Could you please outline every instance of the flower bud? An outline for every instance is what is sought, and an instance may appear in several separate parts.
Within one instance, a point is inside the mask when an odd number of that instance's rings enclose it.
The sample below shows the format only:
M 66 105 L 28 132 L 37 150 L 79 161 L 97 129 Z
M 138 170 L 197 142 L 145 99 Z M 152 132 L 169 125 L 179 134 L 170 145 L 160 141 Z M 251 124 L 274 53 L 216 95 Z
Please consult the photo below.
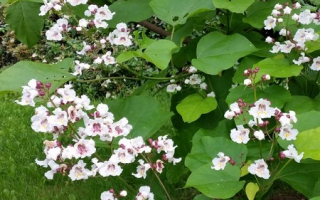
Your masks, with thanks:
M 51 87 L 51 83 L 46 83 L 45 86 L 46 88 L 50 88 Z
M 249 86 L 253 83 L 252 82 L 250 79 L 245 79 L 244 81 L 244 85 Z
M 284 151 L 280 151 L 279 154 L 279 158 L 281 159 L 285 159 L 286 157 L 284 153 L 282 152 Z
M 270 75 L 269 74 L 266 74 L 262 75 L 261 79 L 262 77 L 262 80 L 267 81 L 271 79 Z
M 122 197 L 126 197 L 127 195 L 127 191 L 126 190 L 122 190 L 122 192 L 121 190 L 119 195 Z

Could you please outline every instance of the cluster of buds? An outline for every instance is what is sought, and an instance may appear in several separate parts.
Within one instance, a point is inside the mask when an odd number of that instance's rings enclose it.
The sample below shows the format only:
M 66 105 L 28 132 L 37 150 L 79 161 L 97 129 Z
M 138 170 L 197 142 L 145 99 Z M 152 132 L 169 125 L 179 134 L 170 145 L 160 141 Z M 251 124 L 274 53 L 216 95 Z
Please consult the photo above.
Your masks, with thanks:
M 250 68 L 245 70 L 243 74 L 246 78 L 247 77 L 244 81 L 244 85 L 247 86 L 252 86 L 254 83 L 256 77 L 260 69 L 259 67 L 255 67 L 255 69 L 250 69 Z M 264 81 L 269 81 L 271 78 L 269 74 L 265 74 L 261 76 L 261 80 Z

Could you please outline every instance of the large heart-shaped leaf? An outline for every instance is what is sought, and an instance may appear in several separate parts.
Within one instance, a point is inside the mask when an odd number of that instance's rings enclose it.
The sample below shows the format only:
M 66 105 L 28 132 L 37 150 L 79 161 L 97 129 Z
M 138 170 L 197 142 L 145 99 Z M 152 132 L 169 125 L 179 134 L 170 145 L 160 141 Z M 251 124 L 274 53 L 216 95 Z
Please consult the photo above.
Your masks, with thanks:
M 320 144 L 319 146 L 320 140 L 320 127 L 317 128 L 308 130 L 299 133 L 295 142 L 295 145 L 298 151 L 300 152 L 304 152 L 304 158 L 311 158 L 315 160 L 320 160 Z
M 34 62 L 28 61 L 23 61 L 19 62 L 12 66 L 7 69 L 0 74 L 0 93 L 13 92 L 19 92 L 22 90 L 21 86 L 26 85 L 30 79 L 35 79 L 41 81 L 45 83 L 50 82 L 52 85 L 51 89 L 53 91 L 60 86 L 66 82 L 74 78 L 69 72 L 69 69 L 73 67 L 74 64 L 72 59 L 68 58 L 56 64 L 52 65 Z
M 163 110 L 159 102 L 153 98 L 148 96 L 134 96 L 124 99 L 120 99 L 114 100 L 107 102 L 111 112 L 114 114 L 117 119 L 124 117 L 126 117 L 133 128 L 128 137 L 134 137 L 141 136 L 145 139 L 148 139 L 162 127 L 164 123 L 168 121 L 173 114 L 174 113 L 168 112 Z
M 117 58 L 117 62 L 120 63 L 124 62 L 134 57 L 141 57 L 154 64 L 159 68 L 163 70 L 167 68 L 169 63 L 171 59 L 172 54 L 178 47 L 172 41 L 166 40 L 158 40 L 151 42 L 143 52 L 142 49 L 140 49 L 136 51 L 130 51 L 121 53 Z
M 198 93 L 197 93 L 190 95 L 185 98 L 178 104 L 176 108 L 178 112 L 182 117 L 184 122 L 192 122 L 196 120 L 203 114 L 209 113 L 209 112 L 214 110 L 217 106 L 217 102 L 215 98 L 209 97 L 204 97 Z
M 239 13 L 244 13 L 244 12 L 250 5 L 254 3 L 254 0 L 240 0 L 242 1 L 236 0 L 213 0 L 213 3 L 216 8 L 228 9 L 229 10 L 232 12 Z
M 211 169 L 212 164 L 208 163 L 200 167 L 191 173 L 188 179 L 185 187 L 193 187 L 197 189 L 202 193 L 207 196 L 211 198 L 216 198 L 220 199 L 221 198 L 225 199 L 233 196 L 243 188 L 245 181 L 239 181 L 240 175 L 240 170 L 238 167 L 230 166 L 226 166 L 224 170 L 219 170 L 219 171 Z
M 216 137 L 214 138 L 209 136 L 205 136 L 203 131 L 200 129 L 195 135 L 192 142 L 193 146 L 191 151 L 186 158 L 185 164 L 191 171 L 195 171 L 197 169 L 201 166 L 211 162 L 214 157 L 217 157 L 218 152 L 224 152 L 226 155 L 231 157 L 236 162 L 235 166 L 242 167 L 242 160 L 245 160 L 247 153 L 247 147 L 243 144 L 239 144 L 235 143 L 228 139 L 223 137 Z
M 15 31 L 15 34 L 18 40 L 19 40 L 25 44 L 29 47 L 31 47 L 37 43 L 41 37 L 41 32 L 43 28 L 44 22 L 44 18 L 41 16 L 39 16 L 40 8 L 41 4 L 29 1 L 23 1 L 19 0 L 10 5 L 7 9 L 6 21 L 9 25 L 11 29 Z
M 296 190 L 304 195 L 309 199 L 315 195 L 318 196 L 318 191 L 316 191 L 320 188 L 318 187 L 320 174 L 320 162 L 308 163 L 300 163 L 292 162 L 284 168 L 279 177 L 279 179 L 288 183 L 289 184 Z
M 233 196 L 242 189 L 245 183 L 244 181 L 239 181 L 240 177 L 240 169 L 242 166 L 242 161 L 246 160 L 247 150 L 246 146 L 243 144 L 237 144 L 224 137 L 216 137 L 206 136 L 207 134 L 214 135 L 208 131 L 200 129 L 195 135 L 192 140 L 193 146 L 190 154 L 186 157 L 185 164 L 192 172 L 188 179 L 185 187 L 194 187 L 207 196 L 213 198 L 229 198 Z M 216 157 L 219 152 L 223 152 L 226 156 L 230 156 L 235 161 L 235 165 L 227 163 L 225 168 L 222 170 L 217 170 L 211 169 L 212 163 L 212 159 Z
M 229 35 L 225 35 L 219 32 L 213 32 L 201 38 L 198 44 L 197 49 L 197 59 L 193 59 L 192 62 L 193 66 L 202 71 L 208 74 L 215 75 L 224 70 L 232 67 L 238 60 L 238 59 L 257 50 L 250 41 L 244 37 L 238 34 Z
M 108 22 L 109 26 L 112 27 L 116 27 L 117 24 L 121 22 L 125 23 L 130 22 L 139 22 L 143 20 L 147 19 L 153 15 L 153 11 L 149 5 L 150 1 L 151 0 L 119 0 L 117 1 L 116 1 L 109 7 L 111 11 L 116 13 L 113 18 L 113 19 Z
M 179 0 L 151 0 L 150 4 L 155 14 L 162 20 L 173 26 L 175 26 L 179 24 L 184 24 L 190 16 L 191 16 L 197 13 L 197 12 L 201 12 L 206 10 L 210 10 L 214 8 L 213 5 L 212 0 L 185 0 L 182 2 Z

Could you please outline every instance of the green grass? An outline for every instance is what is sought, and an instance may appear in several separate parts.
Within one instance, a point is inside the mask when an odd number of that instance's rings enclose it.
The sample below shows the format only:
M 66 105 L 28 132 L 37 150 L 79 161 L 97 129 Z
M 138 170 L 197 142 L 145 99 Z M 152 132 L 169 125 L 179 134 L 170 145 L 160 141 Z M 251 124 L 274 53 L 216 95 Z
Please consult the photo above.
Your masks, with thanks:
M 33 108 L 20 106 L 13 102 L 15 96 L 0 96 L 0 183 L 0 200 L 8 200 L 19 199 L 30 200 L 35 200 L 39 199 L 44 200 L 48 199 L 52 200 L 73 199 L 100 199 L 100 194 L 104 191 L 109 189 L 113 184 L 105 179 L 101 178 L 93 178 L 83 181 L 72 182 L 68 177 L 64 177 L 60 175 L 55 176 L 54 180 L 46 180 L 44 174 L 47 170 L 35 164 L 35 158 L 44 159 L 43 146 L 43 140 L 47 137 L 43 134 L 33 132 L 30 126 L 30 119 L 33 114 Z

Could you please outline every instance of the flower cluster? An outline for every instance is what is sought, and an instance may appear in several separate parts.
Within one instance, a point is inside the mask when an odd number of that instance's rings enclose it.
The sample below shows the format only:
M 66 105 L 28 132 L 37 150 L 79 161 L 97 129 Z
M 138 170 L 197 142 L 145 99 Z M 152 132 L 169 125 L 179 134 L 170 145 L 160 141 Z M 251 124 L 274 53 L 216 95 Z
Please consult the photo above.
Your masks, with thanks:
M 274 130 L 282 140 L 295 140 L 299 130 L 293 128 L 293 123 L 297 123 L 297 119 L 294 111 L 289 111 L 289 113 L 284 113 L 278 108 L 271 107 L 271 102 L 266 99 L 260 99 L 250 105 L 239 98 L 238 102 L 234 103 L 230 105 L 230 109 L 225 113 L 225 117 L 228 119 L 238 118 L 241 115 L 245 116 L 248 115 L 252 119 L 247 122 L 248 128 L 243 125 L 239 125 L 234 129 L 231 130 L 230 136 L 232 141 L 239 143 L 247 144 L 249 140 L 253 138 L 259 140 L 263 140 L 267 138 L 272 139 L 270 132 L 267 127 L 271 118 L 274 118 L 277 124 Z M 263 159 L 254 161 L 256 163 L 251 164 L 248 169 L 249 172 L 258 176 L 259 177 L 267 179 L 271 176 L 267 165 Z M 302 152 L 299 156 L 293 145 L 289 145 L 288 150 L 281 152 L 285 157 L 294 159 L 296 162 L 300 162 L 303 156 Z
M 127 137 L 133 127 L 128 123 L 127 118 L 123 118 L 118 121 L 114 121 L 114 115 L 110 112 L 106 104 L 100 103 L 96 107 L 90 104 L 90 99 L 85 95 L 79 97 L 73 89 L 71 84 L 67 84 L 62 88 L 57 89 L 53 95 L 49 95 L 50 84 L 44 84 L 33 79 L 29 81 L 28 86 L 23 86 L 23 92 L 22 101 L 15 101 L 22 105 L 26 105 L 35 106 L 34 98 L 40 97 L 47 102 L 46 106 L 41 105 L 35 108 L 35 113 L 31 119 L 32 124 L 31 127 L 36 132 L 52 134 L 53 140 L 44 140 L 44 147 L 45 159 L 41 160 L 35 159 L 37 164 L 49 169 L 45 174 L 46 179 L 52 179 L 56 173 L 60 173 L 64 175 L 68 175 L 72 181 L 86 179 L 99 175 L 103 177 L 114 176 L 120 176 L 123 170 L 122 166 L 126 164 L 133 163 L 138 157 L 142 157 L 138 161 L 137 173 L 132 173 L 132 175 L 138 178 L 146 178 L 146 172 L 150 169 L 157 173 L 162 173 L 165 162 L 176 164 L 181 161 L 181 158 L 174 158 L 175 148 L 173 141 L 166 136 L 160 136 L 155 140 L 149 139 L 149 145 L 145 143 L 141 136 L 129 139 Z M 120 138 L 118 144 L 118 148 L 111 150 L 111 156 L 106 160 L 100 160 L 95 157 L 97 150 L 96 144 L 98 140 L 111 144 L 115 138 Z M 153 199 L 152 193 L 145 188 L 138 193 L 137 198 L 148 199 Z M 159 154 L 164 153 L 154 163 L 149 157 L 145 156 L 153 151 Z M 100 198 L 105 199 L 111 198 L 115 194 L 109 191 L 102 194 Z M 91 168 L 88 168 L 88 158 L 91 158 Z
M 271 102 L 267 99 L 260 98 L 252 104 L 250 104 L 241 99 L 234 103 L 230 104 L 230 110 L 225 111 L 224 117 L 230 120 L 233 119 L 242 117 L 243 124 L 238 124 L 235 128 L 230 130 L 230 137 L 233 142 L 241 144 L 246 144 L 251 140 L 264 140 L 268 139 L 274 143 L 276 139 L 291 141 L 296 140 L 298 133 L 299 133 L 297 129 L 293 128 L 293 124 L 298 122 L 294 111 L 290 111 L 286 114 L 279 109 L 271 106 Z M 248 166 L 248 171 L 252 174 L 265 179 L 267 179 L 271 176 L 265 159 L 263 159 L 261 153 L 261 159 L 256 160 Z M 287 150 L 279 152 L 279 159 L 289 158 L 294 160 L 299 163 L 303 157 L 303 153 L 298 154 L 298 153 L 293 144 L 287 146 Z M 225 156 L 223 152 L 218 152 L 219 157 L 212 160 L 213 165 L 212 169 L 218 170 L 225 169 L 226 163 L 231 161 L 231 157 Z M 244 71 L 244 76 L 249 77 L 250 84 L 247 86 L 254 86 L 254 80 L 259 69 L 258 67 L 253 70 L 249 69 Z M 263 75 L 261 80 L 270 80 L 270 75 Z M 269 126 L 270 121 L 272 121 L 272 127 Z
M 204 81 L 204 76 L 203 78 L 200 74 L 196 74 L 197 70 L 195 67 L 191 66 L 190 67 L 184 68 L 183 67 L 183 71 L 188 72 L 186 73 L 191 74 L 189 77 L 184 80 L 184 84 L 192 87 L 197 88 L 201 90 L 207 90 L 208 88 L 207 84 Z M 167 88 L 166 87 L 168 93 L 173 93 L 182 89 L 180 85 L 174 82 L 177 82 L 173 79 L 170 80 L 171 84 L 168 85 Z M 209 97 L 215 97 L 215 93 L 213 91 L 209 93 L 206 95 Z
M 287 28 L 286 23 L 284 23 L 283 17 L 291 15 L 292 24 L 293 22 L 297 25 L 308 25 L 312 23 L 319 26 L 320 22 L 319 21 L 320 17 L 319 13 L 313 13 L 308 8 L 299 13 L 293 12 L 291 11 L 295 10 L 300 9 L 301 5 L 297 2 L 290 7 L 289 3 L 285 5 L 276 4 L 270 16 L 264 21 L 265 29 L 268 30 L 275 29 L 278 24 L 283 27 L 278 33 L 285 39 L 282 44 L 269 36 L 266 38 L 266 42 L 274 44 L 272 48 L 271 53 L 279 53 L 277 52 L 286 53 L 290 53 L 294 49 L 299 51 L 301 56 L 297 60 L 293 60 L 293 63 L 299 65 L 310 62 L 311 58 L 306 56 L 306 51 L 308 50 L 306 46 L 306 42 L 311 41 L 315 41 L 319 39 L 319 35 L 315 32 L 313 28 L 300 28 L 294 33 Z M 312 70 L 319 71 L 320 69 L 320 56 L 314 59 L 310 67 Z

